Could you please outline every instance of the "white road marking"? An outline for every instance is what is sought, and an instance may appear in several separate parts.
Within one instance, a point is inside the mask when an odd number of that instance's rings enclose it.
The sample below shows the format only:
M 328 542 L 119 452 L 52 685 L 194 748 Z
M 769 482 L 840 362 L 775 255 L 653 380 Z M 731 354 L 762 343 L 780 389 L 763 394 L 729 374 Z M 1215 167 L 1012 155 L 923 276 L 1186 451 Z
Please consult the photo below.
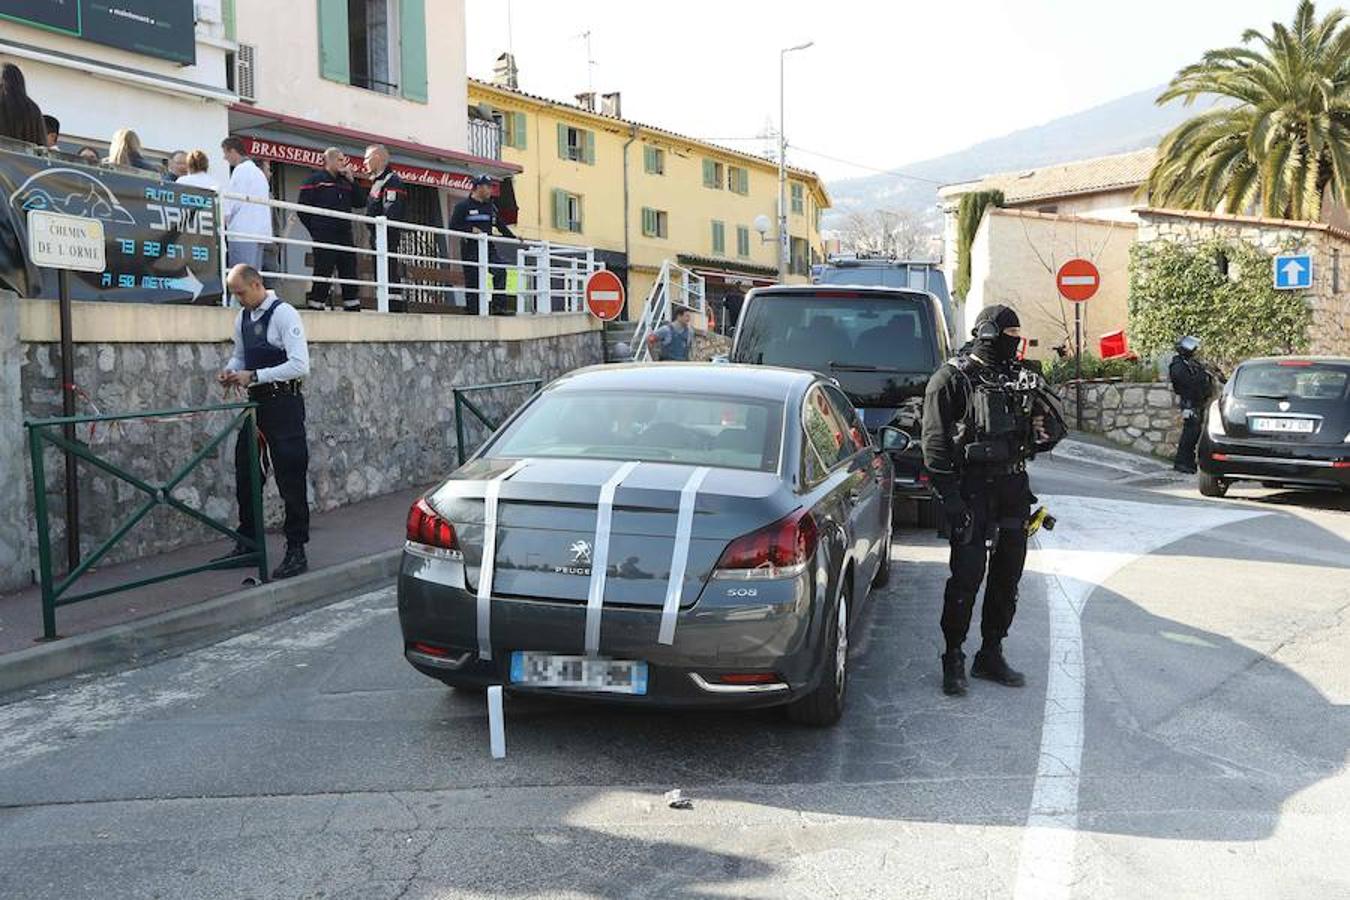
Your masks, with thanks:
M 1153 504 L 1078 496 L 1042 496 L 1041 500 L 1059 520 L 1054 532 L 1039 532 L 1027 568 L 1046 576 L 1050 632 L 1050 651 L 1038 768 L 1023 838 L 1014 893 L 1015 900 L 1066 900 L 1071 892 L 1084 729 L 1085 676 L 1081 616 L 1088 597 L 1113 574 L 1140 557 L 1187 536 L 1265 513 L 1231 508 Z
M 96 678 L 88 683 L 0 706 L 0 770 L 18 765 L 52 750 L 70 746 L 69 740 L 87 738 L 163 709 L 197 701 L 230 680 L 271 663 L 281 656 L 320 649 L 380 616 L 395 613 L 392 586 L 345 600 L 150 666 Z

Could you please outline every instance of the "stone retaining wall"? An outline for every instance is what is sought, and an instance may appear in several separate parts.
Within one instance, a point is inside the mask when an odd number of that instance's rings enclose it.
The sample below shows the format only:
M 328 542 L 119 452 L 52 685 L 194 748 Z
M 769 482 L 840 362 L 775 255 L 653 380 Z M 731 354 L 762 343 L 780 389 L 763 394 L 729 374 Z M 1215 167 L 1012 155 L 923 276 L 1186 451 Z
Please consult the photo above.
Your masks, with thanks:
M 1084 430 L 1100 434 L 1117 443 L 1134 450 L 1169 458 L 1174 453 L 1181 429 L 1180 411 L 1169 385 L 1165 383 L 1138 384 L 1101 382 L 1083 384 Z M 1076 391 L 1073 385 L 1060 385 L 1055 388 L 1064 403 L 1066 420 L 1072 428 L 1076 426 Z
M 539 377 L 546 382 L 568 371 L 602 361 L 601 333 L 581 324 L 573 332 L 516 340 L 310 341 L 311 373 L 305 384 L 310 457 L 309 492 L 312 510 L 321 511 L 437 480 L 456 467 L 456 433 L 451 388 Z M 78 405 L 80 414 L 161 410 L 217 404 L 224 398 L 213 379 L 230 353 L 227 342 L 196 340 L 158 343 L 90 342 L 76 344 L 75 380 L 86 396 Z M 228 413 L 215 412 L 184 419 L 80 427 L 77 436 L 112 462 L 153 483 L 166 480 L 231 419 Z M 87 554 L 146 498 L 133 486 L 80 463 L 81 540 Z M 60 416 L 59 344 L 25 340 L 17 346 L 24 419 Z M 176 497 L 216 518 L 234 522 L 233 436 L 215 450 L 175 492 Z M 213 531 L 161 506 L 140 522 L 105 560 L 114 562 L 161 552 L 213 537 Z M 26 453 L 6 453 L 6 465 L 22 474 L 22 522 L 28 546 L 0 551 L 5 567 L 0 584 L 26 583 L 37 557 Z M 54 556 L 64 560 L 64 471 L 61 455 L 53 448 L 47 454 L 47 491 Z M 528 387 L 477 393 L 471 399 L 491 417 L 500 420 L 529 395 Z M 281 502 L 270 483 L 265 491 L 269 527 L 281 522 Z M 488 431 L 466 414 L 467 445 L 475 449 Z M 5 445 L 21 452 L 22 440 Z

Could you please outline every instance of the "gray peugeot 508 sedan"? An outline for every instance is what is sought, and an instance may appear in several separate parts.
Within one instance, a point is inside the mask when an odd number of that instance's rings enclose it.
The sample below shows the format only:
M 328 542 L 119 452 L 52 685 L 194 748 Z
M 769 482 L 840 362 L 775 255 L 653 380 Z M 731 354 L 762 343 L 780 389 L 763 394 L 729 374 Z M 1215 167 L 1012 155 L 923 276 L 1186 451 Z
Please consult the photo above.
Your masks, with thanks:
M 886 453 L 902 451 L 908 436 L 888 428 L 886 451 L 876 448 L 839 386 L 815 373 L 756 366 L 665 364 L 599 367 L 574 372 L 552 383 L 517 411 L 466 464 L 412 506 L 398 584 L 398 604 L 406 658 L 417 670 L 455 687 L 505 686 L 512 691 L 577 695 L 633 704 L 726 707 L 786 704 L 792 719 L 819 726 L 836 722 L 844 706 L 850 630 L 871 590 L 889 577 L 891 464 Z

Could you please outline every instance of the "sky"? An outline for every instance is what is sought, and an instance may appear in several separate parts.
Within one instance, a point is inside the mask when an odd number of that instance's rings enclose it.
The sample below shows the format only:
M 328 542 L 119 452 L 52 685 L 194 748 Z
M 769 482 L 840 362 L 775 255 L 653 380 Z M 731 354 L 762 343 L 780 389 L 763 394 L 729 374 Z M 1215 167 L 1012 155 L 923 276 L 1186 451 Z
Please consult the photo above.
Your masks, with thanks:
M 785 100 L 789 161 L 833 179 L 858 176 L 963 149 L 975 143 L 1163 84 L 1182 66 L 1198 60 L 1204 50 L 1237 44 L 1244 29 L 1292 19 L 1296 0 L 940 0 L 936 2 L 837 0 L 825 3 L 794 0 L 678 0 L 466 0 L 468 75 L 489 80 L 496 56 L 511 48 L 516 56 L 522 90 L 564 100 L 589 89 L 621 92 L 624 117 L 756 153 L 773 145 L 761 136 L 778 122 L 780 49 L 811 40 L 815 46 L 787 55 Z M 587 65 L 586 32 L 594 65 Z

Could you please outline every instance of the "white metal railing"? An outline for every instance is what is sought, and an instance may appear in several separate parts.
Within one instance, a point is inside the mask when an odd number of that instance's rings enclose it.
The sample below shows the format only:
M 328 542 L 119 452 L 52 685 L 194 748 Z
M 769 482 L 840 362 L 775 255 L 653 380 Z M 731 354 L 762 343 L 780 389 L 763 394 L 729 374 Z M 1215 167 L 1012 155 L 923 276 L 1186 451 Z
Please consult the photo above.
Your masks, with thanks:
M 642 309 L 633 337 L 632 348 L 634 361 L 651 361 L 651 352 L 648 339 L 660 326 L 671 320 L 671 309 L 676 306 L 684 307 L 701 316 L 707 316 L 706 287 L 704 278 L 690 270 L 665 260 Z
M 489 316 L 494 296 L 503 301 L 514 296 L 515 314 L 541 314 L 584 310 L 584 285 L 588 276 L 605 265 L 596 259 L 594 248 L 547 242 L 532 242 L 430 226 L 315 207 L 294 202 L 222 192 L 221 199 L 257 204 L 290 214 L 280 235 L 263 235 L 225 228 L 220 229 L 222 266 L 229 240 L 352 253 L 357 261 L 371 259 L 372 277 L 343 278 L 336 275 L 317 276 L 312 272 L 284 271 L 285 265 L 259 270 L 267 280 L 319 283 L 331 285 L 373 289 L 377 311 L 388 313 L 391 295 L 431 308 L 432 304 L 417 298 L 439 298 L 442 306 L 467 306 L 476 294 L 479 316 Z M 288 236 L 299 212 L 362 225 L 372 234 L 371 247 L 361 245 L 362 229 L 355 228 L 353 245 L 335 244 Z M 390 232 L 427 235 L 436 252 L 404 252 L 403 247 L 389 247 Z M 400 261 L 401 278 L 390 278 L 390 260 Z M 503 287 L 495 288 L 493 275 L 498 275 Z M 515 287 L 509 284 L 514 273 Z
M 503 129 L 499 123 L 482 119 L 470 118 L 468 122 L 468 149 L 471 154 L 484 158 L 497 160 L 501 160 L 501 152 Z

